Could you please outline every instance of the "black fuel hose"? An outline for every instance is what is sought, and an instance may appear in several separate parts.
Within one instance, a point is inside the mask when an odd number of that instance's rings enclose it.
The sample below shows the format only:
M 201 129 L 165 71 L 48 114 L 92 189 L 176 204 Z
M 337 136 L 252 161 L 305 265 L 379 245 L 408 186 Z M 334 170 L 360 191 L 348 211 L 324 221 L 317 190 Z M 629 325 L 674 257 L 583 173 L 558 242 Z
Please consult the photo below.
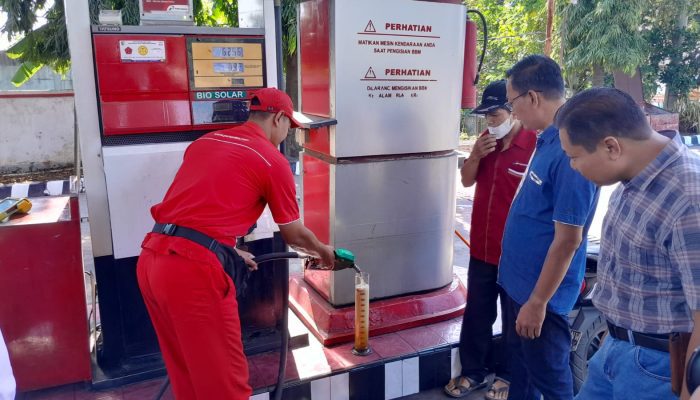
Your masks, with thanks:
M 286 372 L 286 366 L 288 355 L 289 336 L 288 329 L 288 316 L 289 278 L 289 271 L 288 264 L 285 264 L 284 273 L 283 299 L 282 322 L 280 344 L 280 356 L 278 372 L 278 378 L 275 390 L 274 389 L 273 400 L 281 400 L 284 387 L 284 379 Z M 301 258 L 299 254 L 295 252 L 274 252 L 252 258 L 258 264 L 285 259 Z M 154 399 L 160 400 L 169 385 L 169 377 L 165 381 L 161 386 Z
M 258 256 L 253 258 L 253 261 L 259 264 L 266 262 L 279 260 L 284 259 L 292 259 L 300 257 L 298 253 L 294 252 L 273 252 L 275 253 L 270 253 Z
M 288 264 L 285 264 L 284 273 L 283 298 L 282 321 L 280 344 L 280 357 L 278 371 L 278 378 L 276 387 L 273 396 L 273 400 L 281 400 L 284 387 L 284 380 L 286 372 L 286 365 L 288 356 L 289 336 L 288 328 L 289 286 L 289 269 Z M 271 253 L 252 258 L 258 264 L 277 260 L 299 258 L 299 254 L 295 252 L 277 252 Z

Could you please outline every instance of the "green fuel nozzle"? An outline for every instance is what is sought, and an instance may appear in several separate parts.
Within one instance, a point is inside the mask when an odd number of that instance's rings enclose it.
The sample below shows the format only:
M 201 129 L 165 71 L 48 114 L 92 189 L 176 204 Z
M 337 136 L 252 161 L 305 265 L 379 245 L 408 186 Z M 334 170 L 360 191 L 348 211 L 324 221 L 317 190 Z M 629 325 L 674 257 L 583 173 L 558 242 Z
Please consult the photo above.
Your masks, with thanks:
M 360 273 L 360 269 L 355 262 L 355 255 L 350 251 L 346 249 L 342 248 L 338 248 L 334 250 L 335 256 L 336 266 L 333 270 L 340 269 L 351 268 L 355 269 L 357 273 Z
M 311 257 L 307 258 L 305 262 L 305 269 L 320 270 L 329 270 L 336 271 L 344 269 L 351 268 L 359 273 L 361 271 L 355 262 L 355 255 L 351 251 L 342 248 L 334 249 L 335 259 L 335 264 L 329 267 L 321 264 L 319 259 Z

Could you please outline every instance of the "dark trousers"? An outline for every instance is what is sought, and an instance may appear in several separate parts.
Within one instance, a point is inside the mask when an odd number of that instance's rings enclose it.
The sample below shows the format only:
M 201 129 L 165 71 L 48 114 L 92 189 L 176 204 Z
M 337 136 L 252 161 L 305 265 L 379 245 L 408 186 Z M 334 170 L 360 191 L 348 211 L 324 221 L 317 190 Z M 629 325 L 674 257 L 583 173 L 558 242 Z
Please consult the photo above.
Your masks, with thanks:
M 471 257 L 468 270 L 468 285 L 467 302 L 463 318 L 459 349 L 462 371 L 461 375 L 468 377 L 478 382 L 482 382 L 489 372 L 487 366 L 492 351 L 496 357 L 496 375 L 504 379 L 509 380 L 508 356 L 505 347 L 505 340 L 501 340 L 497 346 L 493 346 L 492 342 L 493 332 L 492 327 L 497 317 L 497 299 L 501 294 L 501 310 L 503 331 L 502 338 L 506 337 L 506 322 L 505 314 L 507 310 L 504 306 L 504 293 L 497 283 L 498 270 L 497 266 Z
M 568 400 L 573 399 L 573 381 L 569 364 L 571 345 L 571 337 L 567 316 L 554 313 L 547 311 L 539 337 L 531 340 L 518 336 L 514 326 L 521 306 L 506 294 L 506 302 L 509 309 L 507 314 L 508 318 L 509 332 L 507 339 L 511 370 L 511 382 L 508 400 L 539 400 L 542 394 L 545 400 Z

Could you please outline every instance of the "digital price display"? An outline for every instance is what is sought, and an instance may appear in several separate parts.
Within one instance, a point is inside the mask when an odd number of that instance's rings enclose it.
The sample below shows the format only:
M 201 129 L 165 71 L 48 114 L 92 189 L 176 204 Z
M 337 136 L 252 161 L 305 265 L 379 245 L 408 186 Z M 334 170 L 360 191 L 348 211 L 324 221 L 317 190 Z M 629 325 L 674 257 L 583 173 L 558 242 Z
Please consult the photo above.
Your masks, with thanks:
M 212 55 L 217 58 L 243 58 L 244 52 L 242 47 L 212 47 Z
M 195 90 L 204 90 L 234 88 L 238 89 L 264 87 L 264 51 L 263 40 L 259 39 L 197 38 L 189 38 L 188 42 L 190 58 L 190 66 L 191 88 Z
M 213 69 L 215 73 L 220 73 L 224 74 L 231 73 L 241 73 L 245 72 L 244 63 L 224 63 L 214 62 L 213 65 Z

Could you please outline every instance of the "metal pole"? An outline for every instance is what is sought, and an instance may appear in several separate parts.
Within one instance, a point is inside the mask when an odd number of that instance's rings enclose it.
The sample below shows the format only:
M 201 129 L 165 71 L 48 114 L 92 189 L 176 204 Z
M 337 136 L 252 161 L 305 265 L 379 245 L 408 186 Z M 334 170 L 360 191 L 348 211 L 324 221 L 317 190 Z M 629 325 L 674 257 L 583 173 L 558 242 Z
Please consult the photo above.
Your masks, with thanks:
M 78 131 L 78 125 L 76 108 L 74 100 L 74 159 L 75 177 L 76 181 L 75 186 L 76 192 L 80 192 L 81 168 L 80 144 L 79 141 L 80 139 Z
M 285 82 L 283 78 L 282 46 L 282 38 L 281 15 L 281 0 L 274 0 L 275 35 L 277 73 L 278 89 L 285 91 Z M 286 155 L 286 146 L 284 140 L 280 145 L 280 151 Z
M 275 0 L 274 3 L 275 32 L 277 71 L 278 88 L 283 91 L 285 91 L 286 87 L 283 77 L 282 47 L 282 37 L 281 14 L 281 0 Z

